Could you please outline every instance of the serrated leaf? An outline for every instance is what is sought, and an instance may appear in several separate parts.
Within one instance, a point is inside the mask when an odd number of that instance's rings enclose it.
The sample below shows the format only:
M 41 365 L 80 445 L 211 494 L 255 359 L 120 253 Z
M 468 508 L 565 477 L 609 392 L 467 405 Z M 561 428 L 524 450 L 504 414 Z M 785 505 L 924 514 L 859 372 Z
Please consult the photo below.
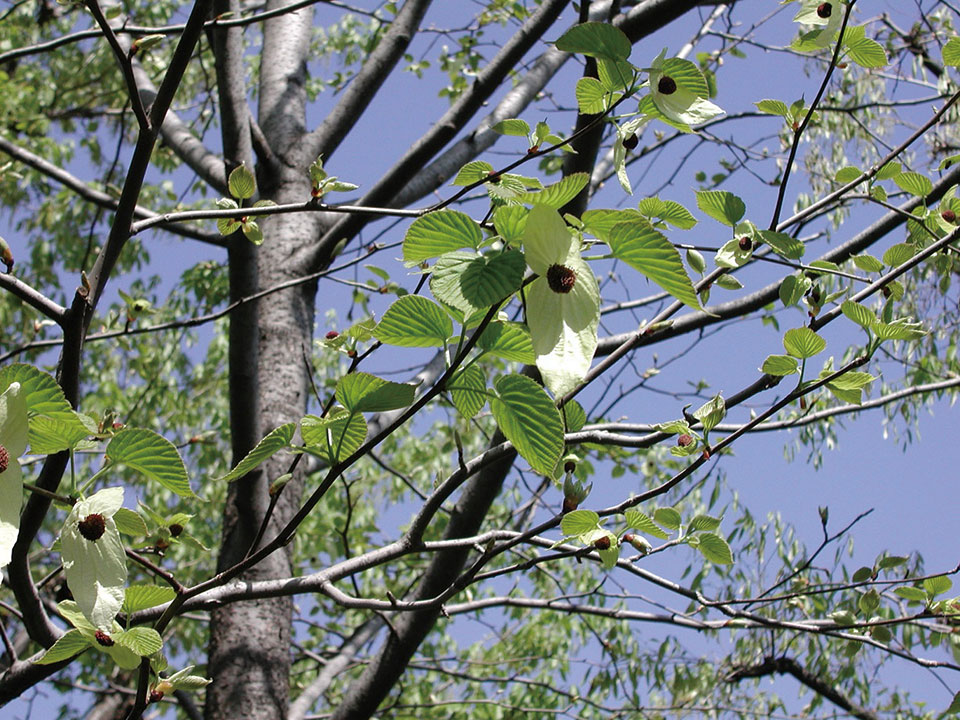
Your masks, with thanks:
M 706 268 L 706 263 L 702 253 L 692 249 L 686 249 L 686 257 L 687 263 L 693 271 L 701 275 L 703 274 Z
M 450 391 L 452 401 L 460 415 L 467 419 L 473 418 L 483 408 L 487 401 L 486 390 L 486 379 L 482 370 L 476 365 L 470 365 L 457 372 L 447 384 L 446 389 Z
M 477 346 L 486 352 L 509 361 L 532 365 L 535 361 L 535 357 L 529 330 L 526 326 L 515 322 L 508 322 L 494 321 L 489 324 L 477 342 Z
M 148 656 L 162 649 L 163 643 L 160 634 L 152 628 L 141 626 L 137 626 L 112 636 L 115 642 L 142 657 Z
M 53 377 L 28 364 L 16 363 L 0 368 L 0 391 L 5 390 L 13 382 L 19 383 L 28 414 L 28 429 L 27 438 L 32 451 L 39 454 L 47 454 L 74 446 L 79 440 L 96 431 L 95 424 L 88 418 L 75 412 L 66 399 L 61 388 Z
M 467 247 L 478 248 L 483 239 L 483 234 L 475 221 L 464 213 L 453 210 L 441 210 L 416 219 L 407 230 L 403 244 L 403 257 L 405 262 L 416 263 Z
M 555 43 L 557 49 L 566 52 L 605 58 L 616 61 L 628 60 L 631 50 L 631 42 L 622 31 L 610 24 L 597 22 L 588 22 L 576 25 L 565 32 Z
M 882 257 L 883 263 L 890 267 L 898 267 L 912 258 L 916 253 L 916 248 L 912 245 L 908 243 L 900 243 L 893 246 L 886 250 Z
M 80 630 L 70 629 L 63 635 L 34 662 L 40 665 L 52 664 L 70 659 L 92 647 L 91 643 Z
M 586 414 L 579 402 L 575 400 L 571 400 L 563 405 L 560 410 L 567 432 L 578 432 L 586 423 Z
M 803 327 L 786 331 L 784 336 L 783 343 L 788 354 L 801 359 L 809 358 L 823 351 L 826 346 L 826 341 L 809 328 Z
M 121 611 L 128 614 L 158 606 L 171 601 L 176 597 L 175 591 L 170 587 L 151 584 L 131 585 L 125 589 L 124 600 Z
M 680 254 L 664 235 L 653 229 L 645 220 L 622 222 L 614 225 L 609 234 L 608 243 L 614 256 L 626 263 L 685 304 L 696 310 L 700 310 L 700 305 L 693 285 L 685 270 Z
M 486 180 L 488 177 L 489 173 L 493 172 L 493 166 L 486 162 L 482 161 L 473 161 L 464 165 L 459 171 L 452 184 L 456 186 L 466 186 Z
M 953 66 L 960 65 L 960 37 L 953 36 L 944 45 L 942 49 L 942 60 L 944 65 Z
M 645 514 L 637 509 L 631 508 L 626 511 L 625 516 L 626 522 L 629 527 L 637 530 L 645 534 L 661 539 L 667 539 L 670 535 L 663 530 L 650 518 Z
M 713 531 L 720 527 L 722 519 L 706 515 L 700 515 L 698 514 L 692 518 L 688 526 L 690 531 Z
M 338 383 L 336 389 L 336 398 L 347 409 L 356 412 L 383 412 L 410 406 L 413 402 L 415 395 L 415 385 L 388 381 L 363 372 L 354 372 L 343 376 Z
M 252 197 L 256 191 L 256 184 L 255 177 L 252 171 L 242 164 L 230 173 L 228 181 L 228 187 L 232 196 L 240 200 Z
M 721 394 L 717 394 L 709 401 L 696 410 L 693 414 L 702 424 L 704 432 L 708 432 L 722 420 L 726 413 L 725 403 Z
M 400 298 L 390 306 L 378 324 L 375 335 L 383 343 L 405 347 L 424 347 L 443 346 L 454 330 L 449 316 L 437 304 L 425 297 L 414 295 L 407 295 Z
M 811 282 L 804 276 L 794 274 L 785 277 L 781 284 L 778 292 L 780 300 L 785 307 L 790 307 L 797 304 L 803 297 Z
M 878 569 L 888 569 L 905 565 L 909 560 L 909 558 L 901 556 L 885 556 L 878 561 Z
M 573 173 L 566 176 L 561 180 L 537 192 L 531 192 L 518 195 L 516 199 L 521 202 L 526 203 L 542 205 L 558 210 L 576 197 L 589 182 L 589 173 Z
M 296 428 L 296 423 L 292 422 L 280 426 L 269 433 L 240 461 L 234 469 L 217 479 L 217 481 L 232 481 L 245 475 L 278 452 L 290 447 Z
M 195 691 L 203 689 L 213 681 L 200 675 L 184 675 L 171 682 L 176 690 Z
M 731 549 L 725 539 L 714 533 L 705 532 L 697 535 L 699 541 L 698 548 L 705 559 L 715 564 L 728 565 L 733 564 L 733 557 Z
M 879 322 L 875 322 L 872 329 L 875 335 L 881 340 L 902 340 L 906 341 L 918 339 L 926 335 L 927 331 L 923 329 L 922 324 L 900 320 L 889 323 Z
M 787 259 L 799 259 L 804 255 L 805 247 L 803 243 L 796 239 L 786 234 L 768 230 L 761 230 L 759 234 L 763 241 L 767 244 L 779 255 Z
M 837 171 L 834 178 L 837 183 L 845 185 L 861 177 L 862 172 L 859 168 L 851 166 L 846 166 Z
M 530 128 L 527 122 L 521 119 L 513 118 L 499 121 L 495 125 L 491 127 L 491 130 L 499 134 L 510 136 L 521 136 L 526 137 L 530 132 Z
M 534 470 L 550 477 L 563 452 L 563 426 L 559 412 L 553 402 L 542 387 L 528 377 L 514 374 L 500 377 L 495 383 L 498 396 L 491 400 L 491 408 L 495 419 L 502 432 Z
M 367 425 L 362 413 L 352 413 L 341 407 L 336 407 L 324 418 L 308 415 L 301 419 L 301 432 L 307 451 L 325 458 L 333 464 L 351 456 L 365 441 L 367 434 Z
M 143 428 L 126 428 L 116 433 L 107 445 L 106 457 L 110 462 L 123 465 L 140 473 L 182 497 L 197 497 L 191 490 L 185 466 L 177 449 L 170 441 L 151 430 Z
M 28 434 L 31 450 L 34 454 L 52 454 L 62 450 L 74 448 L 84 439 L 98 432 L 97 424 L 91 418 L 71 410 L 53 417 L 41 415 L 34 415 L 28 419 Z
M 798 372 L 799 368 L 797 359 L 788 355 L 770 355 L 764 361 L 760 369 L 763 373 L 779 377 L 787 376 Z
M 726 290 L 738 290 L 743 288 L 742 283 L 737 278 L 727 273 L 725 273 L 714 280 L 714 285 Z
M 654 512 L 653 519 L 661 526 L 674 530 L 678 529 L 682 523 L 682 518 L 679 512 L 673 508 L 669 507 L 659 507 Z
M 528 209 L 518 205 L 512 206 L 501 206 L 494 211 L 493 220 L 496 231 L 507 244 L 516 245 L 521 241 L 526 224 Z
M 150 534 L 145 521 L 141 515 L 135 511 L 127 508 L 120 508 L 114 516 L 114 520 L 117 526 L 118 531 L 123 534 L 135 537 L 143 537 Z
M 430 286 L 434 296 L 443 303 L 453 306 L 468 315 L 502 301 L 521 287 L 526 266 L 523 254 L 516 251 L 506 251 L 479 255 L 468 252 L 457 252 L 445 254 L 438 259 L 430 278 Z
M 920 588 L 912 586 L 902 586 L 895 589 L 893 593 L 909 602 L 926 603 L 928 596 L 926 592 Z
M 734 227 L 742 218 L 745 213 L 745 204 L 738 196 L 726 191 L 696 191 L 697 205 L 708 216 L 727 226 Z
M 598 514 L 592 510 L 578 509 L 565 514 L 561 520 L 561 532 L 566 536 L 574 536 L 578 537 L 598 529 L 600 527 Z
M 766 99 L 755 103 L 758 110 L 762 113 L 790 118 L 791 114 L 789 108 L 784 102 L 778 100 Z
M 869 329 L 878 321 L 873 311 L 859 303 L 848 300 L 841 303 L 841 310 L 844 315 L 851 320 L 862 327 Z
M 605 570 L 609 570 L 615 567 L 619 558 L 620 546 L 615 536 L 612 533 L 607 536 L 610 541 L 610 547 L 603 549 L 598 549 L 597 551 L 601 559 L 602 566 Z
M 925 197 L 932 192 L 933 186 L 931 180 L 922 174 L 914 172 L 903 172 L 893 178 L 894 183 L 903 190 L 917 197 Z
M 575 93 L 579 113 L 585 115 L 600 114 L 606 110 L 607 90 L 598 79 L 590 77 L 581 77 L 576 84 Z
M 865 68 L 877 68 L 885 66 L 888 62 L 886 54 L 882 46 L 874 40 L 865 37 L 855 40 L 847 45 L 847 56 L 857 64 Z
M 924 589 L 931 598 L 948 592 L 952 587 L 952 582 L 949 577 L 942 575 L 922 580 L 922 585 Z
M 857 268 L 866 272 L 879 272 L 883 270 L 884 266 L 879 260 L 868 254 L 854 255 L 852 259 Z

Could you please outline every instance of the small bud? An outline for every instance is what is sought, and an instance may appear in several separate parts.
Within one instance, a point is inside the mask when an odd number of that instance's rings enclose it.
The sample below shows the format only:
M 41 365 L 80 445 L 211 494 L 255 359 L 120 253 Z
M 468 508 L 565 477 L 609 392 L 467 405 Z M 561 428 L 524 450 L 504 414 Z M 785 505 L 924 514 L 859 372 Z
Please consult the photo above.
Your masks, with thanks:
M 677 438 L 677 445 L 680 447 L 687 447 L 691 445 L 694 441 L 693 437 L 690 434 L 684 433 Z
M 577 509 L 582 502 L 586 499 L 592 489 L 592 482 L 585 485 L 573 476 L 572 472 L 568 472 L 565 478 L 563 488 L 564 495 L 563 508 L 564 513 Z
M 95 634 L 95 638 L 98 644 L 104 647 L 109 647 L 114 646 L 115 642 L 108 633 L 102 630 L 98 629 Z
M 739 249 L 745 252 L 752 249 L 752 242 L 751 238 L 747 236 L 744 236 L 739 239 L 738 243 Z
M 155 703 L 159 702 L 164 698 L 164 693 L 161 691 L 155 689 L 150 691 L 149 696 L 149 703 Z
M 78 522 L 78 531 L 87 540 L 94 542 L 101 538 L 105 531 L 105 519 L 103 515 L 98 513 L 91 513 L 82 520 Z
M 890 288 L 888 286 L 884 286 L 882 289 L 882 293 L 885 298 L 889 298 L 892 292 Z
M 817 8 L 817 13 L 818 17 L 825 19 L 831 17 L 832 13 L 832 3 L 828 2 L 825 2 L 820 4 Z
M 327 340 L 331 340 L 334 339 L 338 337 L 340 333 L 336 331 L 333 330 L 329 331 L 324 335 Z
M 611 542 L 609 536 L 603 535 L 605 536 L 598 537 L 593 543 L 594 547 L 599 550 L 608 550 L 611 546 Z
M 661 94 L 668 95 L 673 94 L 677 89 L 677 85 L 675 80 L 669 76 L 663 75 L 658 82 L 658 90 Z
M 114 421 L 111 426 L 113 430 L 119 430 L 125 427 L 124 423 L 123 423 L 119 421 Z
M 166 539 L 159 537 L 156 541 L 154 545 L 156 551 L 161 553 L 169 547 L 170 543 Z
M 951 224 L 955 224 L 957 217 L 955 212 L 951 209 L 947 209 L 941 212 L 941 216 L 943 220 Z
M 539 151 L 539 145 L 533 145 L 527 149 L 527 154 L 533 154 Z
M 639 143 L 639 139 L 636 133 L 632 133 L 632 134 L 624 138 L 622 142 L 625 149 L 631 150 L 635 149 Z
M 572 460 L 566 460 L 564 464 L 564 473 L 571 473 L 575 472 L 576 468 L 576 461 Z
M 500 176 L 493 170 L 487 172 L 489 182 L 496 184 L 500 182 Z
M 625 533 L 623 536 L 623 540 L 628 543 L 642 554 L 644 555 L 648 553 L 652 548 L 651 544 L 644 538 L 633 533 Z
M 5 472 L 9 465 L 9 454 L 4 446 L 0 445 L 0 473 Z
M 172 537 L 177 537 L 181 535 L 184 529 L 184 525 L 177 523 L 173 523 L 168 528 Z

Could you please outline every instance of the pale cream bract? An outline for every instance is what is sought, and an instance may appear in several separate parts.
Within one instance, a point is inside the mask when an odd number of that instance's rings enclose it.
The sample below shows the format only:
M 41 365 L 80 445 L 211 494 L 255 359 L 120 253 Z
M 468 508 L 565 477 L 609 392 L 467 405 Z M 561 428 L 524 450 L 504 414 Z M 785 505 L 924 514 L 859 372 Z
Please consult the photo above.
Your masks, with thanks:
M 22 473 L 18 458 L 25 452 L 27 444 L 27 409 L 24 394 L 19 383 L 13 382 L 0 396 L 0 442 L 7 455 L 7 467 L 0 475 L 0 569 L 10 562 L 13 547 L 17 539 L 22 498 Z

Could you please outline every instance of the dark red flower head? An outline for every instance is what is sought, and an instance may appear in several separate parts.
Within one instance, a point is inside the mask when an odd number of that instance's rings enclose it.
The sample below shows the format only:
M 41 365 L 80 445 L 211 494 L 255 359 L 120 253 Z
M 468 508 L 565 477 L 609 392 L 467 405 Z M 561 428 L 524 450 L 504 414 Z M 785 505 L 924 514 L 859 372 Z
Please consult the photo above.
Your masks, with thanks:
M 103 536 L 105 529 L 105 519 L 103 515 L 98 513 L 91 513 L 78 523 L 78 529 L 81 535 L 86 539 L 90 541 L 95 541 L 99 539 Z
M 548 284 L 551 290 L 557 293 L 565 294 L 570 292 L 573 288 L 576 282 L 576 275 L 573 270 L 563 265 L 555 264 L 549 267 L 546 275 Z
M 661 94 L 668 95 L 673 94 L 677 89 L 676 81 L 672 77 L 663 75 L 658 82 L 658 90 Z

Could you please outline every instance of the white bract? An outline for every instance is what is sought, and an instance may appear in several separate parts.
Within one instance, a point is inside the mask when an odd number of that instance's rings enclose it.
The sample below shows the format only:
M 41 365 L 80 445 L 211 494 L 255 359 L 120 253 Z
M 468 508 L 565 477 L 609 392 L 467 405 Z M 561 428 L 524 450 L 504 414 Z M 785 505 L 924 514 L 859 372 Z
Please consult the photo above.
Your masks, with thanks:
M 25 452 L 27 441 L 27 409 L 24 394 L 19 383 L 13 382 L 0 396 L 0 445 L 5 455 L 0 466 L 5 463 L 6 467 L 0 473 L 0 569 L 10 562 L 13 547 L 17 539 L 22 496 L 22 472 L 17 458 Z
M 109 630 L 123 602 L 127 573 L 124 550 L 113 516 L 123 504 L 123 487 L 105 488 L 73 506 L 61 533 L 61 553 L 68 586 L 85 617 L 98 629 Z
M 523 238 L 523 245 L 528 267 L 540 276 L 529 285 L 526 294 L 527 318 L 537 365 L 545 384 L 556 397 L 560 397 L 578 385 L 589 369 L 597 344 L 600 299 L 599 288 L 595 277 L 580 253 L 580 241 L 568 228 L 557 211 L 546 206 L 535 205 L 529 214 Z
M 823 0 L 801 0 L 801 8 L 794 18 L 795 22 L 815 26 L 819 32 L 815 37 L 811 38 L 811 42 L 818 47 L 825 47 L 831 42 L 835 34 L 839 29 L 842 22 L 844 11 L 844 3 L 839 1 L 829 2 L 823 2 Z
M 685 79 L 666 74 L 665 61 L 666 49 L 664 49 L 653 62 L 649 70 L 649 84 L 652 100 L 659 111 L 670 120 L 688 125 L 695 125 L 704 123 L 724 112 L 721 108 L 696 92 L 685 86 Z M 699 72 L 690 62 L 694 71 Z

